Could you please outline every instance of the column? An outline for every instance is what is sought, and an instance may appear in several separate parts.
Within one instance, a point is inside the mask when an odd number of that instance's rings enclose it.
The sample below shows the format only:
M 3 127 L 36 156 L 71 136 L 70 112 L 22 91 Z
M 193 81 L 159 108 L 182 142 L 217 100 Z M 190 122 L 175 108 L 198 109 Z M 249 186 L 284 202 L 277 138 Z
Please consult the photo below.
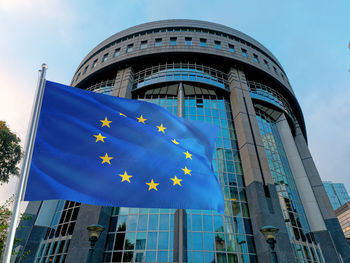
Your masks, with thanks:
M 249 91 L 244 72 L 231 68 L 229 74 L 229 85 L 231 93 L 230 98 L 235 129 L 237 134 L 238 146 L 241 158 L 250 215 L 253 231 L 257 255 L 260 262 L 273 262 L 270 253 L 270 249 L 260 230 L 264 225 L 273 225 L 279 228 L 279 232 L 277 236 L 276 251 L 280 262 L 295 262 L 295 260 L 284 221 L 278 197 L 270 171 L 265 150 L 260 134 L 260 132 L 255 113 L 254 106 L 250 97 Z
M 338 252 L 344 262 L 350 262 L 350 251 L 338 220 L 335 215 L 326 192 L 311 155 L 304 137 L 299 126 L 296 126 L 296 134 L 294 140 L 312 189 L 314 195 L 319 207 L 327 229 L 329 231 L 319 231 L 314 233 L 315 239 L 322 245 L 322 249 L 325 256 L 329 255 L 334 255 L 334 249 Z M 328 246 L 324 243 L 328 240 Z M 328 261 L 333 263 L 334 261 Z M 334 256 L 333 260 L 336 256 Z
M 113 96 L 121 97 L 126 98 L 131 98 L 131 94 L 134 77 L 133 70 L 131 67 L 128 67 L 117 71 L 114 86 L 112 93 Z

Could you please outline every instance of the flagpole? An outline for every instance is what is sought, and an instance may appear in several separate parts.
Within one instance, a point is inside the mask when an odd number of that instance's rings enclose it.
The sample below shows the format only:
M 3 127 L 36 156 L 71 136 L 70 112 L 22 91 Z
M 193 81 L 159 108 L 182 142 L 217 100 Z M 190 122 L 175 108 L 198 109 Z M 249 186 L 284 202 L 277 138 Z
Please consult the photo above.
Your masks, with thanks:
M 21 174 L 15 201 L 12 215 L 11 222 L 8 234 L 4 254 L 3 263 L 10 263 L 13 246 L 16 230 L 17 221 L 20 213 L 20 204 L 24 197 L 27 179 L 29 171 L 35 139 L 40 112 L 45 85 L 45 77 L 47 69 L 47 64 L 42 64 L 38 81 L 35 100 L 31 118 L 30 127 L 27 134 L 27 138 L 25 150 L 25 154 L 21 169 Z
M 187 256 L 185 256 L 185 251 L 187 247 L 186 242 L 185 235 L 187 231 L 186 228 L 186 223 L 187 215 L 185 209 L 178 209 L 175 211 L 174 218 L 174 243 L 173 262 L 187 262 Z M 184 94 L 183 85 L 181 81 L 178 88 L 177 105 L 177 116 L 184 118 Z

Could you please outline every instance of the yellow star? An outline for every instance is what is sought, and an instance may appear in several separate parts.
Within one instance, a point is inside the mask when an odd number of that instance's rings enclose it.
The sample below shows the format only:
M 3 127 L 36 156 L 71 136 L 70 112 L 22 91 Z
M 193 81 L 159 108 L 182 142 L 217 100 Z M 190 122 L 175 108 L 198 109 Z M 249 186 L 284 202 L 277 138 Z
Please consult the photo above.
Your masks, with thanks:
M 139 120 L 137 121 L 140 122 L 144 124 L 146 123 L 144 122 L 148 119 L 143 118 L 143 115 L 139 116 L 141 117 L 135 117 Z
M 106 152 L 105 156 L 100 156 L 100 157 L 103 161 L 102 160 L 102 164 L 106 162 L 109 164 L 111 164 L 110 161 L 110 160 L 114 158 L 115 157 L 109 157 L 107 153 Z
M 188 174 L 191 176 L 191 172 L 192 170 L 187 169 L 186 165 L 185 168 L 182 168 L 183 172 L 184 170 L 185 175 Z
M 183 180 L 181 179 L 179 179 L 175 176 L 174 178 L 170 178 L 173 182 L 173 186 L 177 184 L 180 186 L 181 186 L 181 183 L 179 183 Z
M 94 135 L 95 138 L 96 136 L 96 141 L 95 142 L 101 141 L 104 142 L 104 138 L 107 138 L 103 136 L 102 136 L 100 132 L 98 135 Z
M 104 120 L 99 120 L 102 122 L 102 126 L 100 127 L 102 127 L 106 126 L 110 128 L 110 125 L 109 124 L 113 121 L 108 121 L 107 117 L 106 116 Z
M 177 139 L 173 139 L 172 142 L 177 145 L 180 143 L 175 140 Z
M 189 158 L 192 160 L 192 153 L 191 155 L 188 151 L 183 153 L 186 155 L 186 159 Z
M 121 113 L 118 113 L 122 116 L 127 117 L 125 114 Z
M 120 182 L 127 181 L 130 183 L 131 183 L 130 180 L 130 179 L 132 176 L 127 174 L 126 170 L 124 173 L 125 174 L 120 174 L 118 175 L 122 177 L 122 181 Z
M 162 125 L 164 124 L 159 125 L 161 126 L 157 126 L 158 130 L 158 132 L 161 132 L 166 133 L 164 131 L 166 130 L 164 129 L 168 129 Z
M 150 186 L 149 187 L 148 191 L 151 191 L 149 190 L 153 189 L 157 191 L 159 190 L 156 188 L 159 184 L 160 183 L 155 183 L 153 180 L 153 178 L 150 183 L 145 183 Z

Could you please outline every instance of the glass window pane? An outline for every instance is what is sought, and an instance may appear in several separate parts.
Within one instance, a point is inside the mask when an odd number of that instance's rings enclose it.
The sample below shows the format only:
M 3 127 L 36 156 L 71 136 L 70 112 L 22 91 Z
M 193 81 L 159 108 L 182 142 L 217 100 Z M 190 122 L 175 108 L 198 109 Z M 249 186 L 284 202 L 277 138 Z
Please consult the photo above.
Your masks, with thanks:
M 147 226 L 148 216 L 146 215 L 140 215 L 139 218 L 138 227 L 138 231 L 143 230 L 147 230 Z
M 146 232 L 138 232 L 137 234 L 136 245 L 136 249 L 145 249 L 146 237 Z
M 149 225 L 148 229 L 151 230 L 158 230 L 158 221 L 159 215 L 157 214 L 153 214 L 155 215 L 149 215 Z
M 164 215 L 161 214 L 160 217 L 159 230 L 169 230 L 169 216 L 168 214 Z
M 158 253 L 157 262 L 169 262 L 168 259 L 168 251 L 159 251 Z
M 148 232 L 147 241 L 147 249 L 156 249 L 157 245 L 157 232 Z
M 146 262 L 156 262 L 156 252 L 154 251 L 147 251 L 146 256 Z
M 201 215 L 192 215 L 192 231 L 202 231 L 202 222 Z
M 200 232 L 192 232 L 192 249 L 195 250 L 203 250 L 203 246 L 202 233 Z
M 214 251 L 214 240 L 213 233 L 203 233 L 204 246 L 204 250 L 210 251 Z
M 124 250 L 133 250 L 135 246 L 135 241 L 136 233 L 134 232 L 128 232 L 126 235 L 125 241 Z
M 168 249 L 168 239 L 169 237 L 168 232 L 160 232 L 159 235 L 158 249 Z

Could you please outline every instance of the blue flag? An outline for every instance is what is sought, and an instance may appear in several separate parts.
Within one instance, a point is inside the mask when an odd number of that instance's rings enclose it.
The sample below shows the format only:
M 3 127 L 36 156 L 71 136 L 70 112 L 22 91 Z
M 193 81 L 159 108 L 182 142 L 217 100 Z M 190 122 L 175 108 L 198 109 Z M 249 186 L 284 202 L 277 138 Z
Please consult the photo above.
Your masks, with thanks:
M 211 165 L 217 131 L 214 126 L 203 123 L 189 121 L 173 115 L 159 106 L 151 103 L 99 94 L 47 81 L 45 89 L 25 197 L 26 201 L 61 199 L 106 206 L 193 209 L 206 209 L 224 212 L 224 201 L 220 186 Z

